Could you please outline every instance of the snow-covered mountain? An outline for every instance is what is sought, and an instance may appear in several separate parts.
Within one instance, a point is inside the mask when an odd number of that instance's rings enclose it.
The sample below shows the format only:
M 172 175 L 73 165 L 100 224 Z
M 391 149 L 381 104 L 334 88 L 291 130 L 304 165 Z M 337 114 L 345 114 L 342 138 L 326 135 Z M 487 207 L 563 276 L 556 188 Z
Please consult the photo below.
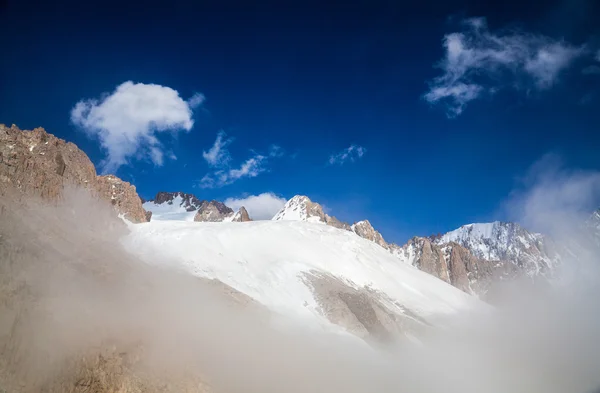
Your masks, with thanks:
M 198 200 L 194 195 L 181 192 L 158 192 L 156 196 L 153 200 L 145 201 L 142 205 L 145 210 L 152 212 L 151 220 L 172 220 L 193 221 L 196 214 L 197 209 L 202 205 L 202 201 Z
M 437 240 L 436 245 L 454 242 L 470 250 L 476 258 L 491 261 L 509 261 L 524 269 L 528 275 L 533 276 L 549 273 L 559 262 L 560 257 L 548 250 L 546 237 L 537 233 L 532 233 L 515 223 L 497 221 L 490 223 L 479 223 L 466 225 L 447 233 Z
M 324 327 L 339 326 L 361 337 L 399 332 L 410 335 L 430 325 L 439 324 L 442 316 L 480 305 L 475 299 L 434 277 L 406 264 L 398 263 L 398 259 L 381 247 L 348 231 L 312 222 L 279 220 L 250 222 L 245 225 L 226 223 L 161 222 L 155 221 L 141 225 L 130 225 L 131 232 L 123 241 L 127 249 L 151 263 L 168 263 L 200 277 L 217 279 L 250 297 L 278 314 L 304 318 L 305 324 Z
M 438 238 L 415 237 L 402 246 L 386 242 L 382 235 L 366 219 L 350 225 L 342 222 L 324 213 L 322 207 L 305 196 L 298 195 L 289 200 L 283 208 L 274 216 L 273 221 L 289 220 L 321 223 L 350 231 L 363 238 L 373 242 L 389 252 L 403 262 L 418 268 L 470 294 L 484 295 L 495 282 L 523 276 L 534 277 L 551 277 L 555 266 L 559 264 L 560 258 L 551 240 L 541 234 L 531 233 L 517 224 L 497 222 L 465 225 Z
M 150 221 L 207 221 L 212 222 L 251 221 L 248 213 L 243 206 L 236 212 L 222 203 L 217 201 L 206 201 L 198 199 L 195 195 L 181 192 L 158 192 L 154 199 L 143 203 L 143 208 L 152 213 Z

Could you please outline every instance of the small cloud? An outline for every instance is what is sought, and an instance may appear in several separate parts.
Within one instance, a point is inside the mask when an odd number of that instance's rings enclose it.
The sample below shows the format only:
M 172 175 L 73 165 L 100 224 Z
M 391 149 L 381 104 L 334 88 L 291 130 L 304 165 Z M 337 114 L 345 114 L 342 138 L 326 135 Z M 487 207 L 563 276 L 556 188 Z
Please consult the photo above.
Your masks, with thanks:
M 332 165 L 339 164 L 337 165 L 342 165 L 348 161 L 353 162 L 361 158 L 366 153 L 366 149 L 363 147 L 355 145 L 351 145 L 351 146 L 347 148 L 336 154 L 331 155 L 329 158 L 328 163 Z
M 253 195 L 242 198 L 227 198 L 224 203 L 232 209 L 237 210 L 243 206 L 246 208 L 251 218 L 255 220 L 269 220 L 286 204 L 286 199 L 277 196 L 273 193 L 264 193 L 257 195 Z
M 509 88 L 546 90 L 556 84 L 562 72 L 571 66 L 574 60 L 587 53 L 585 46 L 575 46 L 561 40 L 556 40 L 546 36 L 517 31 L 497 32 L 490 31 L 485 18 L 473 18 L 462 21 L 463 31 L 447 34 L 443 40 L 445 55 L 438 65 L 444 74 L 433 79 L 429 84 L 429 91 L 422 97 L 431 104 L 441 103 L 445 105 L 448 117 L 454 117 L 462 113 L 468 103 L 485 95 L 490 95 L 504 88 Z
M 269 147 L 269 156 L 278 158 L 283 156 L 285 154 L 283 149 L 279 146 L 274 144 Z
M 270 145 L 269 152 L 265 155 L 254 152 L 252 156 L 242 163 L 239 168 L 232 168 L 230 164 L 231 157 L 226 147 L 232 140 L 224 140 L 225 134 L 218 134 L 215 144 L 209 151 L 202 154 L 210 165 L 219 168 L 212 173 L 207 174 L 199 181 L 198 186 L 202 188 L 216 188 L 225 186 L 243 178 L 253 178 L 264 172 L 268 171 L 267 165 L 270 159 L 282 157 L 284 153 L 282 148 L 277 145 Z
M 97 138 L 107 155 L 100 165 L 102 173 L 113 172 L 127 163 L 133 157 L 150 160 L 159 167 L 164 163 L 163 146 L 156 136 L 161 132 L 175 133 L 182 130 L 188 132 L 192 129 L 194 122 L 192 118 L 193 109 L 202 103 L 204 96 L 197 94 L 187 101 L 183 100 L 175 89 L 155 84 L 134 83 L 129 81 L 118 86 L 112 94 L 103 94 L 100 99 L 82 99 L 71 109 L 71 121 L 90 137 Z
M 228 164 L 231 159 L 230 153 L 226 148 L 234 139 L 228 139 L 226 133 L 221 130 L 217 135 L 216 139 L 212 147 L 208 151 L 203 151 L 203 157 L 211 167 L 219 167 Z
M 596 65 L 590 65 L 582 70 L 582 74 L 587 75 L 599 75 L 600 73 L 600 66 Z
M 195 108 L 200 106 L 205 101 L 205 97 L 203 94 L 199 93 L 195 93 L 188 101 L 188 103 L 191 108 Z

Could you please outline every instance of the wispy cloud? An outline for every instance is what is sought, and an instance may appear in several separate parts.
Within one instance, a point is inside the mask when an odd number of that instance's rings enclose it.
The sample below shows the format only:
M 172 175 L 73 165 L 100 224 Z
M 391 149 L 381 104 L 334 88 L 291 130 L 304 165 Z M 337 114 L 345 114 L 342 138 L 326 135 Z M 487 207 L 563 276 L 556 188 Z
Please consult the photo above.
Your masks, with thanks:
M 506 31 L 494 32 L 490 31 L 485 18 L 473 18 L 462 21 L 463 31 L 446 34 L 443 40 L 445 54 L 438 66 L 444 73 L 430 81 L 429 91 L 424 95 L 424 99 L 433 104 L 441 103 L 445 105 L 448 117 L 454 117 L 462 113 L 468 103 L 487 94 L 492 94 L 504 88 L 547 90 L 556 84 L 562 72 L 573 64 L 574 60 L 587 53 L 585 46 L 576 46 L 564 41 L 521 31 Z
M 229 152 L 226 148 L 234 139 L 228 138 L 225 132 L 221 131 L 217 135 L 216 139 L 212 147 L 207 151 L 203 151 L 203 157 L 207 162 L 210 166 L 215 167 L 221 166 L 227 164 L 231 160 L 231 156 Z
M 363 157 L 366 152 L 366 150 L 363 146 L 352 145 L 338 153 L 334 154 L 329 157 L 328 163 L 331 165 L 342 165 L 348 161 L 353 162 Z
M 231 155 L 227 147 L 232 141 L 232 139 L 226 139 L 225 133 L 221 132 L 217 135 L 215 143 L 208 152 L 203 152 L 203 156 L 210 166 L 217 168 L 214 172 L 206 174 L 199 182 L 198 186 L 202 188 L 216 188 L 225 186 L 231 184 L 240 179 L 245 178 L 253 178 L 264 172 L 268 171 L 268 161 L 273 158 L 279 158 L 284 154 L 282 148 L 277 145 L 271 145 L 267 154 L 261 154 L 254 152 L 252 156 L 246 160 L 237 168 L 231 166 Z
M 182 130 L 188 132 L 193 128 L 192 110 L 204 102 L 204 95 L 196 94 L 187 101 L 183 100 L 177 91 L 169 87 L 153 84 L 134 83 L 129 81 L 118 86 L 112 94 L 105 94 L 99 99 L 82 99 L 71 109 L 71 121 L 89 136 L 98 139 L 107 156 L 100 166 L 103 173 L 113 172 L 127 163 L 131 157 L 148 159 L 158 166 L 164 164 L 164 152 L 162 144 L 157 137 L 158 133 L 167 131 L 174 133 Z
M 236 210 L 243 206 L 248 212 L 250 216 L 253 220 L 269 220 L 286 204 L 286 199 L 278 196 L 273 193 L 264 193 L 257 195 L 251 195 L 246 197 L 234 198 L 227 198 L 224 203 L 232 209 Z

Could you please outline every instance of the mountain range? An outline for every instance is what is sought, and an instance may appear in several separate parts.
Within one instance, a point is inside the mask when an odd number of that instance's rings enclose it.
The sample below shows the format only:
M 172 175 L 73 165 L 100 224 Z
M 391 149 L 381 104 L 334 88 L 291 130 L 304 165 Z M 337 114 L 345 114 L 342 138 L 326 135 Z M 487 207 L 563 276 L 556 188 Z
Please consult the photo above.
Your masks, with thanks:
M 350 233 L 375 244 L 396 258 L 399 263 L 412 266 L 437 278 L 469 294 L 484 298 L 494 283 L 521 277 L 536 279 L 550 279 L 561 262 L 561 256 L 552 240 L 547 236 L 529 231 L 516 223 L 502 222 L 468 224 L 440 236 L 414 237 L 403 245 L 388 243 L 367 219 L 349 224 L 327 214 L 319 203 L 311 201 L 307 196 L 297 195 L 287 201 L 281 210 L 272 218 L 273 222 L 297 221 L 327 226 Z M 62 187 L 68 184 L 86 188 L 98 198 L 108 201 L 121 216 L 134 223 L 165 221 L 211 222 L 247 222 L 252 218 L 243 206 L 236 212 L 222 202 L 202 200 L 192 194 L 180 192 L 158 192 L 154 199 L 145 201 L 138 196 L 134 186 L 112 175 L 98 176 L 89 158 L 73 144 L 57 138 L 40 128 L 24 132 L 15 126 L 7 127 L 0 124 L 0 182 L 11 185 L 26 195 L 37 195 L 49 200 L 59 198 Z M 594 212 L 587 226 L 600 238 L 600 212 Z

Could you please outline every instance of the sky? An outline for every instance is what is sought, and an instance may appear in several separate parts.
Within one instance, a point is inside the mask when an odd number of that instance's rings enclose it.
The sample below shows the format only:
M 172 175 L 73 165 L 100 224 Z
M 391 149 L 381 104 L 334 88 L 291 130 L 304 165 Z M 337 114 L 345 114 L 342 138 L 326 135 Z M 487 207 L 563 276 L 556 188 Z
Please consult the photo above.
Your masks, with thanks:
M 589 0 L 557 0 L 525 4 L 520 1 L 485 2 L 465 0 L 408 2 L 371 0 L 340 3 L 320 1 L 217 2 L 189 1 L 153 2 L 46 2 L 3 0 L 0 7 L 0 122 L 26 129 L 41 126 L 54 135 L 74 143 L 87 153 L 100 173 L 113 173 L 135 185 L 142 198 L 150 199 L 159 191 L 182 191 L 236 205 L 249 204 L 258 218 L 266 217 L 286 199 L 300 193 L 325 206 L 326 212 L 350 223 L 367 218 L 389 241 L 402 243 L 412 236 L 446 232 L 467 223 L 506 219 L 501 207 L 531 166 L 551 153 L 568 168 L 600 170 L 600 2 Z

